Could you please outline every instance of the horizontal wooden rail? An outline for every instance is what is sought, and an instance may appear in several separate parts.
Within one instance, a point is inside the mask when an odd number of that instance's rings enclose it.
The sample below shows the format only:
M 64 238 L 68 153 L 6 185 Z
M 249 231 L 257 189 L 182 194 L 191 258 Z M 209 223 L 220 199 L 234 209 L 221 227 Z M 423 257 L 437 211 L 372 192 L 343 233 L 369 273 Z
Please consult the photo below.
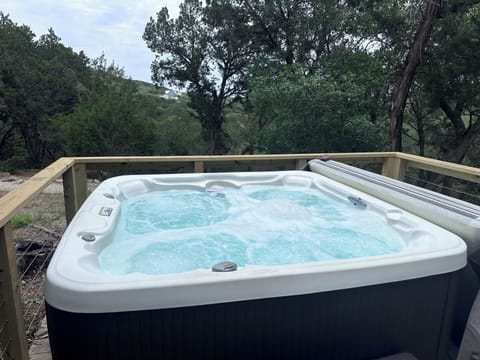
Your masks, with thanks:
M 356 152 L 354 153 L 311 153 L 289 154 L 268 154 L 246 155 L 206 155 L 184 156 L 128 156 L 124 157 L 120 156 L 104 157 L 74 157 L 76 163 L 117 163 L 122 162 L 126 163 L 135 162 L 183 162 L 206 161 L 237 161 L 266 160 L 311 159 L 326 156 L 340 160 L 358 160 L 372 162 L 378 161 L 394 156 L 398 153 L 392 152 Z
M 452 177 L 477 183 L 480 183 L 480 168 L 477 168 L 449 162 L 428 158 L 402 153 L 395 153 L 395 158 L 405 162 L 405 167 L 411 167 L 430 171 L 435 173 Z
M 30 178 L 10 192 L 0 198 L 0 227 L 2 227 L 11 219 L 15 212 L 27 204 L 32 199 L 53 182 L 73 165 L 75 160 L 72 158 L 61 158 L 49 166 Z
M 194 170 L 194 164 L 199 163 L 238 163 L 278 161 L 305 161 L 326 156 L 341 161 L 352 163 L 383 163 L 384 159 L 394 156 L 396 154 L 392 152 L 371 153 L 365 152 L 363 153 L 319 153 L 297 154 L 273 154 L 251 155 L 210 155 L 188 156 L 146 156 L 138 157 L 134 156 L 126 157 L 79 157 L 75 158 L 75 164 L 84 163 L 88 170 L 135 169 L 165 168 L 165 166 L 186 166 L 183 164 L 189 164 Z

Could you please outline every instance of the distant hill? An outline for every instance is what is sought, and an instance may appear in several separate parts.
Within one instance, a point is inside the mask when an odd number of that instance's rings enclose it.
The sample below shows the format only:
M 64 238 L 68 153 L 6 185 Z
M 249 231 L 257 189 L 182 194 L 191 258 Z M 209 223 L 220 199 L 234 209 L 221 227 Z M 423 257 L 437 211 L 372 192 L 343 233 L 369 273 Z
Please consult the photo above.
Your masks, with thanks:
M 167 90 L 166 88 L 162 87 L 158 87 L 158 88 L 154 85 L 150 83 L 144 81 L 138 80 L 133 80 L 137 86 L 138 88 L 138 92 L 141 94 L 149 95 L 153 95 L 157 96 L 164 95 Z

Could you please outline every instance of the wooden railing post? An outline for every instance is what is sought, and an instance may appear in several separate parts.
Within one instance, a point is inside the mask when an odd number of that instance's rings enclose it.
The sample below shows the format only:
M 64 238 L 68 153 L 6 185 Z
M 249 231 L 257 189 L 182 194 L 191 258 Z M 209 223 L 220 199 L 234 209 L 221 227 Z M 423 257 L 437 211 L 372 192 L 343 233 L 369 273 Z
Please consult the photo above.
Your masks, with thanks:
M 13 242 L 13 231 L 10 221 L 3 226 L 0 229 L 0 277 L 1 289 L 0 293 L 3 303 L 0 316 L 0 324 L 6 324 L 4 329 L 5 333 L 4 340 L 2 344 L 6 348 L 5 355 L 5 359 L 15 359 L 28 360 L 28 350 L 23 317 L 20 289 L 16 261 L 16 254 Z
M 395 179 L 402 181 L 404 180 L 405 174 L 406 165 L 406 161 L 398 157 L 389 157 L 384 159 L 382 171 L 382 175 Z
M 195 161 L 194 164 L 194 172 L 197 173 L 203 173 L 205 171 L 204 166 L 204 162 L 202 161 Z
M 307 162 L 307 160 L 303 159 L 297 159 L 295 163 L 295 166 L 296 170 L 299 170 L 303 168 Z
M 65 213 L 67 224 L 69 224 L 78 210 L 85 200 L 87 196 L 87 186 L 86 165 L 82 163 L 80 164 L 75 164 L 63 174 L 64 199 L 65 205 Z

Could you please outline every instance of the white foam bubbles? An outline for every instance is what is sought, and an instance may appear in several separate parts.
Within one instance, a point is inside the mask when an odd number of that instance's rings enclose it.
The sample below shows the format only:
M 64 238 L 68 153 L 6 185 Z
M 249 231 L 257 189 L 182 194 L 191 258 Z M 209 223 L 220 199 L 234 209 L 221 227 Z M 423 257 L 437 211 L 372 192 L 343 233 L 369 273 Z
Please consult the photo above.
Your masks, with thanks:
M 157 274 L 184 272 L 202 268 L 207 269 L 221 261 L 233 261 L 240 266 L 251 265 L 282 265 L 387 254 L 401 250 L 404 244 L 399 234 L 375 213 L 354 208 L 347 201 L 341 202 L 325 195 L 318 190 L 288 186 L 246 186 L 241 189 L 224 189 L 220 191 L 173 190 L 147 194 L 125 201 L 122 205 L 122 211 L 112 243 L 101 252 L 99 259 L 102 270 L 114 274 L 124 274 L 134 272 Z

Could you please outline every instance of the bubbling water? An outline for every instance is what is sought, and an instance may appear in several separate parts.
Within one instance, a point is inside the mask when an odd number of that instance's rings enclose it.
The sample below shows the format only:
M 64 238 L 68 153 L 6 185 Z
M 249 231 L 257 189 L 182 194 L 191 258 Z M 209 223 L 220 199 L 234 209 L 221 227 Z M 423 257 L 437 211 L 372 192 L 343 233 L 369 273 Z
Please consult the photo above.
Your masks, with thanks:
M 171 190 L 152 192 L 122 202 L 121 214 L 111 244 L 102 251 L 99 258 L 101 268 L 108 273 L 120 275 L 135 272 L 150 274 L 162 274 L 186 272 L 198 269 L 209 269 L 216 263 L 227 260 L 237 263 L 240 267 L 248 265 L 263 265 L 268 266 L 294 264 L 388 254 L 402 250 L 405 246 L 399 234 L 386 223 L 384 219 L 373 212 L 351 206 L 347 200 L 343 202 L 332 198 L 315 189 L 265 185 L 261 186 L 245 186 L 240 189 L 225 189 L 217 188 L 212 191 L 188 190 Z

